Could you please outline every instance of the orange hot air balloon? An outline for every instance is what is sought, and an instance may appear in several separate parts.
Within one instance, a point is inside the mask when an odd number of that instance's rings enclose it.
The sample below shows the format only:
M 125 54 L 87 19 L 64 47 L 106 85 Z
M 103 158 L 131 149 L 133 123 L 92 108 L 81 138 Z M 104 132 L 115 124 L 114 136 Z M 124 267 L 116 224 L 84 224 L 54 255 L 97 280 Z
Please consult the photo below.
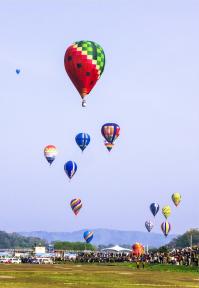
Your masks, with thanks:
M 142 256 L 140 255 L 144 254 L 144 246 L 141 244 L 137 242 L 132 246 L 132 254 L 136 256 Z

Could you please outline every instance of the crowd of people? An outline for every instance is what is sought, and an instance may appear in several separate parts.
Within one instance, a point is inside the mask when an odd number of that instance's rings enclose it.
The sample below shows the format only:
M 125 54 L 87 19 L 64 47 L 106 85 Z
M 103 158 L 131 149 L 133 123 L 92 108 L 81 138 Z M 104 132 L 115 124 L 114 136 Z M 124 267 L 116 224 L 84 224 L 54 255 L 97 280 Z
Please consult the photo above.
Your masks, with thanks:
M 65 257 L 64 261 L 73 261 L 83 263 L 104 263 L 127 262 L 136 262 L 138 267 L 144 267 L 146 263 L 153 264 L 167 264 L 193 266 L 199 266 L 199 248 L 192 249 L 190 248 L 185 248 L 183 249 L 174 249 L 169 252 L 151 252 L 139 256 L 125 253 L 106 253 L 96 252 L 86 253 L 82 252 L 77 254 L 74 258 Z
M 185 248 L 183 249 L 173 249 L 171 252 L 167 253 L 161 253 L 157 252 L 155 253 L 151 253 L 147 255 L 144 255 L 146 262 L 150 263 L 165 264 L 185 265 L 188 266 L 192 265 L 196 265 L 199 266 L 199 248 L 192 249 L 190 248 Z

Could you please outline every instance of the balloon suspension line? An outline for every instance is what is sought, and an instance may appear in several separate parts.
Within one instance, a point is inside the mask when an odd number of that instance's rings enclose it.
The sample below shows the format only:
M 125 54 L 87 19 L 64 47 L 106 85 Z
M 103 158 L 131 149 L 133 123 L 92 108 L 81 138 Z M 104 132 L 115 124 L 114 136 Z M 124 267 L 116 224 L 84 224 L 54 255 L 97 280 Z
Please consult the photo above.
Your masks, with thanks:
M 82 96 L 81 94 L 82 100 L 82 107 L 86 107 L 86 101 L 85 97 L 86 95 L 86 91 L 83 91 Z

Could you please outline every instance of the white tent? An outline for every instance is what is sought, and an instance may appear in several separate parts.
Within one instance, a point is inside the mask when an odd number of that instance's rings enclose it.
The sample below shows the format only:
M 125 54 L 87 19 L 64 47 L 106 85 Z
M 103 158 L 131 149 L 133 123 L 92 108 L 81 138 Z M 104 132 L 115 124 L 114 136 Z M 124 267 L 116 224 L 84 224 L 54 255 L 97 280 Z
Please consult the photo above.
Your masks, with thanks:
M 107 253 L 130 253 L 132 250 L 118 246 L 119 245 L 115 245 L 115 246 L 107 248 L 102 249 L 101 251 Z

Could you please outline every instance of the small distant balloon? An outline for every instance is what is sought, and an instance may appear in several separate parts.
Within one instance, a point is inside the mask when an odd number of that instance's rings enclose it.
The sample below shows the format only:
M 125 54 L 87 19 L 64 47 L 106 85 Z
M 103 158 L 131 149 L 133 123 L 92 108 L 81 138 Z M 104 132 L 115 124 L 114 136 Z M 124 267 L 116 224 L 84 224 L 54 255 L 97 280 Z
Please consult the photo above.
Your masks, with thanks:
M 44 149 L 44 155 L 49 164 L 51 165 L 52 163 L 55 159 L 58 153 L 56 146 L 52 145 L 47 145 Z
M 19 74 L 20 73 L 20 69 L 16 69 L 16 74 Z
M 162 231 L 165 236 L 166 237 L 167 237 L 171 229 L 171 224 L 168 222 L 166 221 L 162 223 L 161 226 Z
M 150 206 L 151 213 L 152 213 L 154 217 L 155 217 L 159 210 L 159 204 L 157 203 L 152 203 Z
M 77 144 L 82 151 L 84 151 L 87 146 L 89 145 L 90 141 L 90 135 L 86 133 L 79 133 L 75 138 Z
M 73 161 L 69 161 L 67 162 L 66 162 L 64 166 L 64 170 L 67 175 L 69 178 L 70 179 L 73 177 L 77 170 L 77 164 Z
M 152 221 L 150 220 L 145 222 L 145 226 L 149 233 L 152 229 L 153 229 L 154 225 Z
M 93 238 L 94 232 L 90 231 L 85 231 L 83 235 L 84 239 L 85 239 L 86 243 L 90 243 L 91 242 Z
M 172 199 L 176 207 L 180 204 L 181 200 L 181 196 L 180 193 L 177 192 L 172 194 Z
M 75 215 L 77 215 L 82 207 L 82 202 L 80 198 L 74 198 L 76 199 L 72 199 L 70 203 L 70 205 Z
M 165 206 L 162 208 L 162 213 L 166 219 L 170 216 L 171 212 L 171 209 L 169 205 Z
M 114 123 L 107 123 L 103 125 L 101 129 L 101 133 L 102 135 L 108 143 L 110 143 L 114 144 L 115 140 L 119 137 L 120 133 L 120 128 L 118 124 Z

